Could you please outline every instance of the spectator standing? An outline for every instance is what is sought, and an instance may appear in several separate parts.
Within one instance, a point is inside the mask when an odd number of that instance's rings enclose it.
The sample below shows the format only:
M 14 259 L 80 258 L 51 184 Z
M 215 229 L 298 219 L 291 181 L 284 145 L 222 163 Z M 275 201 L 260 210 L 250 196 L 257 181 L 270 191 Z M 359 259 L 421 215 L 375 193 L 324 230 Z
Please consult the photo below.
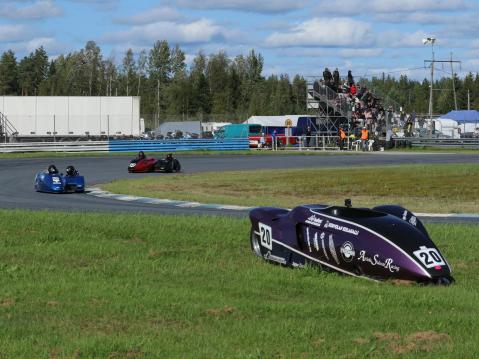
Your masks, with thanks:
M 344 143 L 345 143 L 347 137 L 346 134 L 342 128 L 341 126 L 339 129 L 339 146 L 341 151 L 342 151 L 344 147 Z
M 340 76 L 338 68 L 336 68 L 333 73 L 333 77 L 334 89 L 337 93 L 340 85 Z
M 350 87 L 349 91 L 352 96 L 355 96 L 357 93 L 357 88 L 355 84 L 353 83 Z
M 355 82 L 354 81 L 354 80 L 351 70 L 348 71 L 347 79 L 347 83 L 350 88 Z
M 312 133 L 311 128 L 312 127 L 308 126 L 306 132 L 306 147 L 309 147 Z
M 366 127 L 362 127 L 364 128 L 361 131 L 361 138 L 362 150 L 365 151 L 367 150 L 369 137 L 369 132 Z
M 323 72 L 323 76 L 325 83 L 325 85 L 329 87 L 331 84 L 332 80 L 332 76 L 330 70 L 326 67 L 324 71 Z

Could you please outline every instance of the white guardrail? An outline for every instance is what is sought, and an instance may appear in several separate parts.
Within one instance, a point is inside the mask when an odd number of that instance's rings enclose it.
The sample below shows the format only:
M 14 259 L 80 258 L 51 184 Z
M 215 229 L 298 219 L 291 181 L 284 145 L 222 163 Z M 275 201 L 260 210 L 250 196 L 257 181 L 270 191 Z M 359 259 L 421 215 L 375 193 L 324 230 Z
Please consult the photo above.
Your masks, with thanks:
M 29 152 L 79 152 L 100 151 L 109 152 L 109 141 L 78 141 L 76 142 L 36 142 L 14 143 L 0 143 L 0 153 Z

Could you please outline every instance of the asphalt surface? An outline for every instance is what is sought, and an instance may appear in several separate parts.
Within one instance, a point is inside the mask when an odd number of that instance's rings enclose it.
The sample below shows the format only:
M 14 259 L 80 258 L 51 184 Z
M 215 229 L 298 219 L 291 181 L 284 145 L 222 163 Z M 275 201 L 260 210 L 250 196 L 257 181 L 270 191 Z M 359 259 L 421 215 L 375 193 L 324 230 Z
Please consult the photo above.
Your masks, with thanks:
M 107 156 L 102 157 L 40 158 L 12 159 L 0 159 L 0 208 L 15 209 L 76 211 L 126 212 L 174 214 L 199 214 L 244 216 L 247 212 L 230 210 L 183 208 L 167 205 L 132 203 L 80 194 L 49 194 L 35 192 L 33 187 L 35 174 L 52 163 L 63 170 L 70 164 L 75 166 L 85 178 L 87 186 L 109 182 L 116 179 L 135 178 L 146 176 L 165 176 L 170 174 L 128 174 L 127 169 L 130 158 L 125 156 Z M 233 170 L 250 170 L 269 169 L 374 166 L 401 164 L 428 164 L 461 163 L 468 164 L 479 163 L 479 154 L 458 154 L 393 153 L 378 152 L 347 155 L 296 156 L 286 155 L 212 155 L 202 156 L 177 154 L 185 173 L 206 172 L 217 172 Z M 436 217 L 433 221 L 442 221 Z M 455 221 L 458 219 L 448 219 L 448 221 Z M 166 192 L 164 197 L 169 198 Z M 467 221 L 479 221 L 470 219 Z

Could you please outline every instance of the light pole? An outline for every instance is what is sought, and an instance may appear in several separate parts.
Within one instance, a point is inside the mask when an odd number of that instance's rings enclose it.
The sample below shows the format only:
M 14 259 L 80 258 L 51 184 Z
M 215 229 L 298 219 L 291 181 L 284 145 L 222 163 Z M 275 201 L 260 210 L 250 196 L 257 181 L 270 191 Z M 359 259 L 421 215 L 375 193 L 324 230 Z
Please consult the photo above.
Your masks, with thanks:
M 434 44 L 436 40 L 434 37 L 428 37 L 423 39 L 423 43 L 424 45 L 429 44 L 431 44 L 432 56 L 431 66 L 430 85 L 430 89 L 429 108 L 429 134 L 432 134 L 432 127 L 433 103 L 433 92 L 434 70 Z

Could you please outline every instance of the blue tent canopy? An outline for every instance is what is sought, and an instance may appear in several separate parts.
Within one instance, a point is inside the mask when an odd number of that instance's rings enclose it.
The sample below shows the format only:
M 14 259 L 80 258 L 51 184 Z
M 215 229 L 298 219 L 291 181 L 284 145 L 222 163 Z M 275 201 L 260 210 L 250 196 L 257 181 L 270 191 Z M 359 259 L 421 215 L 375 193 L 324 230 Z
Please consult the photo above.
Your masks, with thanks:
M 451 119 L 456 121 L 459 123 L 479 123 L 479 111 L 473 110 L 453 110 L 446 114 L 439 117 L 442 119 Z

